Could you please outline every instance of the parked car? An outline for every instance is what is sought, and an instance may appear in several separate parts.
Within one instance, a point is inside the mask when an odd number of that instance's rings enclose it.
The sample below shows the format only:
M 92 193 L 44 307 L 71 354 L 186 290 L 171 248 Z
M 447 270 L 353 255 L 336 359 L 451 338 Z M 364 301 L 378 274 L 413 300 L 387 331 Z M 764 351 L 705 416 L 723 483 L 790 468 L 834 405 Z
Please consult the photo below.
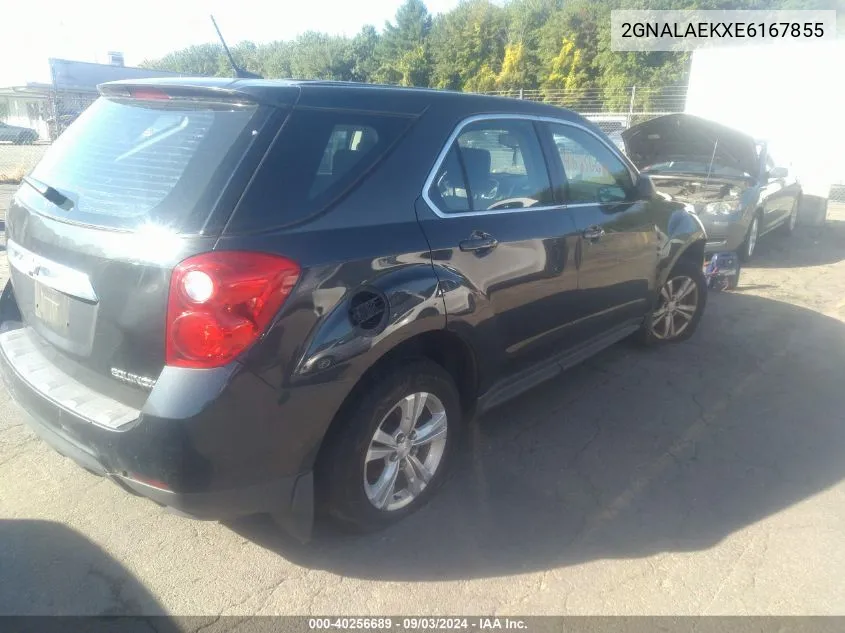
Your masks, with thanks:
M 658 191 L 675 200 L 688 204 L 690 209 L 699 216 L 707 232 L 706 253 L 736 251 L 742 261 L 750 261 L 760 237 L 778 228 L 790 235 L 796 226 L 801 196 L 801 186 L 787 168 L 777 164 L 765 144 L 748 135 L 705 119 L 685 114 L 672 114 L 656 118 L 630 128 L 622 133 L 628 156 L 651 179 Z
M 18 126 L 8 124 L 0 121 L 0 142 L 8 142 L 19 145 L 28 145 L 34 143 L 38 138 L 38 132 L 29 128 Z
M 382 527 L 418 509 L 442 482 L 468 420 L 632 334 L 651 344 L 683 341 L 694 333 L 705 308 L 704 227 L 679 204 L 664 200 L 597 128 L 572 112 L 538 103 L 476 95 L 338 83 L 181 78 L 104 84 L 101 98 L 52 147 L 21 186 L 8 212 L 7 247 L 12 276 L 0 299 L 0 368 L 16 401 L 29 411 L 33 428 L 58 451 L 134 493 L 191 516 L 215 518 L 270 511 L 296 536 L 308 537 L 315 506 L 348 527 L 363 530 Z M 591 170 L 567 177 L 566 162 L 591 165 Z

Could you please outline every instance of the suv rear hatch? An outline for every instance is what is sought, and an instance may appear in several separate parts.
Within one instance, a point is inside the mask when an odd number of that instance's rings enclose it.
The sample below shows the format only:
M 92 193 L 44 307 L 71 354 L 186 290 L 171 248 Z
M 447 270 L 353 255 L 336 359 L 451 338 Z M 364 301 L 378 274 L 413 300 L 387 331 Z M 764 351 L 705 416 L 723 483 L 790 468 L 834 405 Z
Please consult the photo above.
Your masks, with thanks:
M 7 245 L 13 288 L 23 322 L 44 340 L 54 363 L 99 392 L 138 407 L 165 365 L 165 337 L 170 275 L 177 262 L 211 248 L 286 110 L 259 104 L 247 94 L 214 86 L 179 84 L 130 85 L 119 83 L 104 85 L 101 97 L 57 140 L 17 192 L 7 216 Z M 299 93 L 294 87 L 279 87 L 280 92 L 288 91 L 291 103 Z

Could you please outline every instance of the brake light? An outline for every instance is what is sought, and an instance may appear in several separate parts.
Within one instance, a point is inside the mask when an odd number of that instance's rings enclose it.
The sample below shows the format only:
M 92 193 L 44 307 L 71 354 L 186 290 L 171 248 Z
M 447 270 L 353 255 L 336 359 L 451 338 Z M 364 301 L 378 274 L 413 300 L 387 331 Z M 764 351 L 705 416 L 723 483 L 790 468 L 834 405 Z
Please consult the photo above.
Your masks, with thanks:
M 199 255 L 185 260 L 176 266 L 171 277 L 168 303 L 166 333 L 166 363 L 171 366 L 202 368 L 218 367 L 229 362 L 251 345 L 266 329 L 296 284 L 300 270 L 296 263 L 284 257 L 260 253 L 228 251 L 218 251 Z
M 140 100 L 171 100 L 170 96 L 162 90 L 156 88 L 144 87 L 134 87 L 129 89 L 129 93 L 132 98 Z

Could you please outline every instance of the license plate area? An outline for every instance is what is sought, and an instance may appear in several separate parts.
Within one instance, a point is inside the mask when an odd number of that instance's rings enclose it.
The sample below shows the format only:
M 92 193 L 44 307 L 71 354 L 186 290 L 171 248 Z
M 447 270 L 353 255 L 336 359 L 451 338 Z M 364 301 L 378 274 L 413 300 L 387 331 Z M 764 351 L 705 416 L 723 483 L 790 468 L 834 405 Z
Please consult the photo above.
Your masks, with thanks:
M 34 286 L 34 310 L 36 318 L 56 333 L 65 336 L 69 333 L 70 326 L 70 314 L 69 297 L 62 293 L 37 281 Z

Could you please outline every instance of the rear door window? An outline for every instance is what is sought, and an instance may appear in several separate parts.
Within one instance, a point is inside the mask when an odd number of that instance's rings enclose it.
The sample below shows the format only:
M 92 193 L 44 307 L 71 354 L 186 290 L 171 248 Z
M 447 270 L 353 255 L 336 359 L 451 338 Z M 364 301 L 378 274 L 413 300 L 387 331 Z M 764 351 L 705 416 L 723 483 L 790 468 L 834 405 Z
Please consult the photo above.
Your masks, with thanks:
M 292 112 L 241 203 L 227 230 L 234 233 L 265 230 L 300 221 L 329 207 L 362 181 L 410 126 L 414 119 L 407 117 L 347 110 L 324 110 L 300 108 Z M 268 197 L 268 192 L 279 192 L 278 197 Z
M 134 230 L 151 223 L 183 231 L 189 218 L 198 219 L 200 225 L 208 215 L 234 167 L 252 142 L 257 106 L 178 100 L 145 101 L 115 100 L 100 98 L 90 107 L 57 139 L 31 174 L 33 180 L 56 190 L 71 202 L 55 209 L 55 216 L 80 223 L 111 228 Z
M 444 212 L 500 210 L 526 208 L 553 203 L 548 171 L 534 126 L 529 120 L 478 120 L 464 127 L 446 156 L 432 183 L 428 197 Z

